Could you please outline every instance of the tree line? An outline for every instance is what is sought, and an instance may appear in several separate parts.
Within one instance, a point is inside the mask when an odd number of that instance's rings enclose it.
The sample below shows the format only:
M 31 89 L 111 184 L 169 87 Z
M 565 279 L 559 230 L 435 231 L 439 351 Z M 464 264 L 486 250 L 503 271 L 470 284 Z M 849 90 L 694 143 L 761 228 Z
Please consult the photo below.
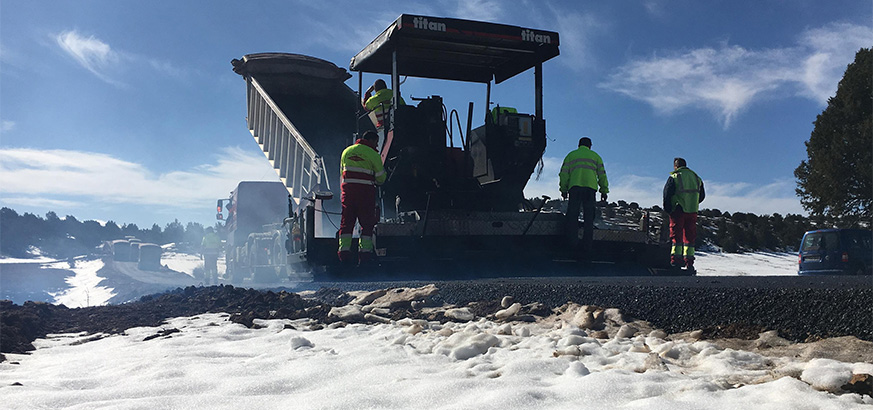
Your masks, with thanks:
M 704 209 L 699 212 L 699 222 L 698 235 L 696 247 L 706 249 L 708 245 L 715 245 L 723 251 L 731 253 L 746 251 L 797 251 L 804 233 L 809 230 L 817 229 L 829 226 L 822 220 L 814 220 L 801 215 L 791 214 L 784 216 L 778 213 L 759 216 L 752 213 L 736 212 L 732 214 L 728 212 L 723 213 L 717 209 Z
M 0 211 L 0 254 L 10 257 L 21 258 L 27 257 L 31 248 L 37 248 L 46 254 L 54 257 L 65 258 L 91 253 L 105 242 L 130 236 L 136 237 L 144 242 L 162 245 L 169 243 L 190 243 L 199 244 L 204 232 L 204 227 L 201 223 L 189 222 L 184 225 L 176 219 L 162 228 L 157 223 L 148 228 L 141 228 L 134 224 L 124 224 L 120 226 L 113 221 L 102 223 L 92 220 L 80 221 L 71 214 L 62 219 L 53 211 L 47 212 L 44 218 L 30 213 L 19 214 L 13 209 L 3 207 Z
M 163 244 L 172 243 L 199 244 L 205 229 L 201 223 L 189 222 L 184 225 L 176 219 L 162 228 L 157 223 L 148 228 L 140 228 L 135 224 L 124 224 L 120 226 L 112 221 L 102 223 L 92 220 L 80 221 L 71 214 L 62 219 L 54 212 L 49 212 L 43 217 L 29 213 L 19 214 L 12 209 L 4 207 L 0 211 L 0 254 L 10 257 L 23 258 L 29 256 L 29 250 L 36 247 L 51 257 L 65 258 L 92 253 L 105 242 L 132 236 L 149 243 Z M 813 220 L 801 215 L 789 214 L 785 216 L 778 214 L 758 216 L 752 213 L 734 212 L 723 212 L 717 209 L 702 209 L 700 213 L 697 248 L 705 249 L 716 247 L 726 252 L 763 251 L 795 251 L 805 231 L 828 225 L 825 221 Z M 638 204 L 619 201 L 603 208 L 604 217 L 613 218 L 618 211 L 629 220 L 638 220 L 644 210 Z M 548 202 L 544 208 L 560 209 L 560 200 Z M 659 215 L 659 208 L 655 206 L 649 210 L 651 215 Z
M 834 96 L 830 98 L 824 111 L 817 117 L 809 140 L 805 142 L 808 156 L 794 171 L 797 185 L 796 191 L 804 208 L 813 216 L 822 216 L 837 221 L 843 227 L 869 227 L 873 216 L 873 97 L 873 48 L 863 48 L 856 53 L 854 62 L 848 66 Z
M 784 216 L 778 213 L 761 215 L 741 212 L 723 212 L 718 209 L 701 209 L 698 213 L 698 226 L 695 247 L 701 250 L 719 250 L 730 253 L 763 251 L 784 252 L 793 252 L 797 251 L 804 233 L 811 230 L 835 227 L 834 221 L 822 216 L 809 217 L 790 213 Z M 655 205 L 647 210 L 657 223 L 661 223 L 661 232 L 668 232 L 668 219 L 659 206 Z M 634 213 L 633 218 L 642 217 L 642 209 L 634 202 L 629 204 L 621 200 L 616 203 L 611 204 L 611 208 L 626 209 Z M 616 212 L 608 209 L 604 212 L 606 217 L 614 217 Z

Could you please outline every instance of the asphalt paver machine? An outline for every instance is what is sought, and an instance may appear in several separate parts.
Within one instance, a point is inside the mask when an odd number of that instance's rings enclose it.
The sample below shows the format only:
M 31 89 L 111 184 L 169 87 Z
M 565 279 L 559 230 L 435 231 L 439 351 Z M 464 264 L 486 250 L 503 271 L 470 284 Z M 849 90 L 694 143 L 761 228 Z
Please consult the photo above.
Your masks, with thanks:
M 364 74 L 388 75 L 395 100 L 385 108 L 379 148 L 387 173 L 387 181 L 380 187 L 381 219 L 375 229 L 376 264 L 363 268 L 339 264 L 335 235 L 319 235 L 323 217 L 332 215 L 338 225 L 339 216 L 327 210 L 323 203 L 340 201 L 311 188 L 286 223 L 290 228 L 289 263 L 318 277 L 336 276 L 369 279 L 372 274 L 437 277 L 577 274 L 581 275 L 656 274 L 667 264 L 667 248 L 645 230 L 620 227 L 595 230 L 591 260 L 578 261 L 579 250 L 572 248 L 565 234 L 566 218 L 559 212 L 542 212 L 525 199 L 523 190 L 541 162 L 546 146 L 546 122 L 543 111 L 543 63 L 559 55 L 559 35 L 555 32 L 486 22 L 403 14 L 353 58 L 348 69 L 358 73 L 356 98 L 362 94 Z M 447 132 L 451 119 L 439 95 L 399 103 L 403 91 L 401 79 L 410 77 L 483 84 L 481 105 L 469 101 L 465 126 L 457 138 Z M 534 113 L 519 113 L 511 101 L 503 107 L 491 104 L 492 87 L 532 70 L 533 78 Z M 358 132 L 374 128 L 357 102 L 352 115 L 344 102 L 344 124 L 354 125 Z M 335 156 L 352 141 L 349 137 L 339 138 L 329 155 Z

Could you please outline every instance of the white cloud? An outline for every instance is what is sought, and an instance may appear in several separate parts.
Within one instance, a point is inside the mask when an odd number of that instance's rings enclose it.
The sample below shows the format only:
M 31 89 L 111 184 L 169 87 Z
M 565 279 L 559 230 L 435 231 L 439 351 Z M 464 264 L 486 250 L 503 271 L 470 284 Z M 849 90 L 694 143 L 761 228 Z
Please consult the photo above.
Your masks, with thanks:
M 684 51 L 667 51 L 646 59 L 632 60 L 619 68 L 599 86 L 647 103 L 660 113 L 669 114 L 685 108 L 703 107 L 713 112 L 726 128 L 743 110 L 756 101 L 784 94 L 800 95 L 826 105 L 827 98 L 833 95 L 847 64 L 851 63 L 858 48 L 873 46 L 873 31 L 872 27 L 847 24 L 833 24 L 820 28 L 806 31 L 801 35 L 797 45 L 793 47 L 753 50 L 734 45 L 722 44 L 718 46 Z
M 624 175 L 620 176 L 614 176 L 610 181 L 610 186 L 609 201 L 616 202 L 619 200 L 623 200 L 628 203 L 635 202 L 644 207 L 650 207 L 654 205 L 660 205 L 662 202 L 662 190 L 667 177 L 659 178 L 647 176 L 629 175 Z
M 169 62 L 156 59 L 146 59 L 148 65 L 158 72 L 164 74 L 168 76 L 180 78 L 184 77 L 188 72 L 188 71 L 180 68 L 173 64 Z
M 2 120 L 2 122 L 0 122 L 0 132 L 7 132 L 12 131 L 15 127 L 16 123 L 14 121 L 6 120 Z
M 203 210 L 216 199 L 225 197 L 242 180 L 278 180 L 270 166 L 260 153 L 248 153 L 239 148 L 224 148 L 213 162 L 188 169 L 161 174 L 155 174 L 142 165 L 99 153 L 61 150 L 8 149 L 0 149 L 0 184 L 3 188 L 2 200 L 5 204 L 54 209 L 63 214 L 63 209 L 91 207 L 96 208 L 117 204 L 127 204 L 139 207 L 148 206 L 153 211 L 169 214 L 177 214 L 182 210 Z M 794 195 L 794 181 L 780 180 L 764 185 L 741 182 L 706 181 L 707 196 L 703 207 L 733 212 L 752 212 L 757 214 L 788 213 L 804 214 L 799 201 Z M 663 186 L 667 178 L 633 175 L 610 175 L 610 201 L 636 202 L 645 207 L 660 205 Z M 557 175 L 563 158 L 544 157 L 544 168 L 539 181 L 532 178 L 525 190 L 525 198 L 547 195 L 554 199 L 560 198 Z
M 82 202 L 66 200 L 61 200 L 49 198 L 35 197 L 9 197 L 3 196 L 2 200 L 5 204 L 36 208 L 58 209 L 71 208 L 80 208 L 86 206 L 86 204 Z
M 107 44 L 93 36 L 84 37 L 75 31 L 66 31 L 56 36 L 56 40 L 58 44 L 65 52 L 71 56 L 82 66 L 104 81 L 111 84 L 118 84 L 118 82 L 109 76 L 107 72 L 119 63 L 119 55 Z
M 502 19 L 503 11 L 499 2 L 494 0 L 457 0 L 457 7 L 454 14 L 459 18 L 480 21 L 498 22 Z
M 862 47 L 873 47 L 873 30 L 868 26 L 861 26 L 844 23 L 837 23 L 820 28 L 809 30 L 803 33 L 801 42 L 810 52 L 805 57 L 801 65 L 801 72 L 799 77 L 803 85 L 801 92 L 804 96 L 819 101 L 824 105 L 828 98 L 834 95 L 839 81 L 842 77 L 848 64 L 854 61 L 855 53 Z
M 530 198 L 539 197 L 543 195 L 547 195 L 553 199 L 560 199 L 559 181 L 558 174 L 564 158 L 547 157 L 543 156 L 543 162 L 544 166 L 541 174 L 539 180 L 535 180 L 536 174 L 532 176 L 524 190 L 524 194 L 526 198 Z
M 595 65 L 595 59 L 593 54 L 590 50 L 591 38 L 599 32 L 605 30 L 605 24 L 602 19 L 594 15 L 555 9 L 553 18 L 556 24 L 556 30 L 560 35 L 561 51 L 563 57 L 559 59 L 562 63 L 575 70 L 591 67 Z
M 118 79 L 123 73 L 137 67 L 149 67 L 156 72 L 172 77 L 181 78 L 188 74 L 189 70 L 181 68 L 168 61 L 125 52 L 113 49 L 110 45 L 93 36 L 85 37 L 74 30 L 63 32 L 55 37 L 56 43 L 80 65 L 105 82 L 117 86 L 124 86 L 123 82 Z
M 800 214 L 806 213 L 802 208 L 798 199 L 794 193 L 794 180 L 784 179 L 761 185 L 744 182 L 705 181 L 706 197 L 701 206 L 706 208 L 732 212 L 750 212 L 760 215 L 778 213 L 784 215 L 789 213 Z M 634 175 L 619 175 L 610 183 L 610 201 L 624 200 L 629 203 L 636 202 L 642 206 L 647 207 L 654 205 L 661 206 L 663 201 L 663 188 L 667 177 L 660 178 Z
M 217 157 L 215 163 L 201 165 L 191 169 L 156 175 L 142 165 L 99 153 L 62 150 L 8 149 L 0 149 L 0 183 L 3 187 L 3 198 L 4 202 L 31 205 L 72 205 L 76 203 L 107 204 L 130 204 L 156 206 L 171 209 L 194 209 L 203 208 L 217 198 L 226 197 L 240 180 L 279 180 L 262 155 L 247 153 L 238 148 L 225 148 Z
M 559 36 L 561 57 L 554 60 L 559 64 L 578 72 L 586 70 L 597 65 L 596 55 L 591 51 L 591 45 L 597 41 L 593 37 L 606 33 L 610 25 L 608 18 L 588 11 L 580 11 L 580 7 L 549 3 L 533 0 L 521 0 L 513 10 L 525 10 L 522 14 L 515 13 L 515 17 L 519 19 L 517 24 L 521 26 L 557 32 Z
M 707 208 L 733 212 L 750 212 L 760 215 L 778 213 L 784 215 L 789 213 L 798 214 L 806 214 L 794 192 L 795 184 L 793 180 L 779 180 L 768 184 L 762 185 L 728 183 L 724 184 L 718 182 L 706 183 L 707 193 L 705 202 L 701 205 Z M 728 185 L 727 189 L 722 185 Z M 709 194 L 710 189 L 714 192 Z M 741 184 L 742 188 L 736 186 Z
M 644 9 L 652 16 L 658 18 L 662 17 L 666 15 L 665 6 L 656 0 L 647 0 L 643 2 Z

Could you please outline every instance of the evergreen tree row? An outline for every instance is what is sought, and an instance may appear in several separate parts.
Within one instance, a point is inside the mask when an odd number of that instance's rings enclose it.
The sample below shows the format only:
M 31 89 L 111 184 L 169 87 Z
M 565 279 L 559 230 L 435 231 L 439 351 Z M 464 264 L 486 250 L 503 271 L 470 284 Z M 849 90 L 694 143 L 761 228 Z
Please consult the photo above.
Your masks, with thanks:
M 66 258 L 91 253 L 104 242 L 132 236 L 144 242 L 162 245 L 169 243 L 190 243 L 199 244 L 204 232 L 203 224 L 190 222 L 184 225 L 177 220 L 167 224 L 163 229 L 155 223 L 151 228 L 140 228 L 135 224 L 124 224 L 120 226 L 111 220 L 104 224 L 91 220 L 82 222 L 68 214 L 63 220 L 54 212 L 48 212 L 44 218 L 30 213 L 19 214 L 13 209 L 3 207 L 0 211 L 0 254 L 10 257 L 21 258 L 28 256 L 28 250 L 34 247 L 53 257 Z
M 792 252 L 797 251 L 804 233 L 809 230 L 820 229 L 840 226 L 839 222 L 825 217 L 809 218 L 801 215 L 789 214 L 783 216 L 779 213 L 758 216 L 752 213 L 734 212 L 723 212 L 718 209 L 701 209 L 699 213 L 697 242 L 695 247 L 701 250 L 716 248 L 731 253 L 754 251 L 777 251 Z M 599 208 L 603 218 L 610 220 L 623 221 L 628 225 L 632 225 L 642 217 L 644 211 L 648 211 L 652 220 L 651 225 L 663 232 L 661 240 L 667 240 L 667 219 L 658 205 L 644 209 L 635 202 L 628 203 L 620 200 Z M 544 203 L 541 199 L 532 198 L 528 200 L 534 209 L 541 206 L 546 210 L 557 212 L 562 209 L 562 200 L 551 200 Z
M 48 212 L 44 218 L 27 212 L 21 215 L 12 209 L 4 207 L 0 211 L 0 254 L 10 257 L 22 258 L 28 256 L 28 250 L 34 247 L 53 257 L 64 258 L 91 253 L 104 242 L 132 236 L 146 242 L 159 244 L 178 243 L 199 244 L 204 232 L 204 226 L 198 223 L 189 222 L 185 225 L 176 220 L 162 228 L 156 224 L 147 229 L 141 229 L 135 224 L 125 224 L 121 226 L 112 221 L 102 224 L 92 220 L 81 222 L 71 215 L 61 219 L 53 212 Z M 699 212 L 698 249 L 704 249 L 714 246 L 726 252 L 761 251 L 796 251 L 805 231 L 830 226 L 824 221 L 810 219 L 801 215 L 789 214 L 785 216 L 778 214 L 758 216 L 752 213 L 737 212 L 732 214 L 715 209 L 704 209 Z M 605 217 L 612 218 L 618 213 L 631 222 L 638 220 L 644 210 L 637 204 L 620 201 L 602 209 Z M 560 200 L 545 203 L 545 209 L 560 210 Z M 660 209 L 656 206 L 648 210 L 660 220 Z M 541 206 L 542 202 L 533 204 L 537 207 Z
M 789 214 L 784 217 L 778 213 L 760 216 L 750 213 L 737 212 L 732 214 L 728 212 L 723 213 L 717 209 L 704 209 L 699 212 L 698 247 L 705 250 L 706 245 L 714 245 L 726 252 L 733 253 L 745 251 L 797 251 L 804 232 L 826 226 L 819 221 L 814 221 L 801 215 Z

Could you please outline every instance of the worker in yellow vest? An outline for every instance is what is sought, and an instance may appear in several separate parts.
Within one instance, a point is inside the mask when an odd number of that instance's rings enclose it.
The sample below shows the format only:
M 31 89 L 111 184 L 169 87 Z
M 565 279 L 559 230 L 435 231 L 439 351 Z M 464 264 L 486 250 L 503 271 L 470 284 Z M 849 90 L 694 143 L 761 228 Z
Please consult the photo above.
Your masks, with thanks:
M 672 243 L 671 256 L 671 267 L 680 268 L 684 267 L 690 271 L 694 271 L 694 259 L 696 235 L 696 228 L 699 205 L 705 198 L 705 193 L 703 181 L 695 172 L 688 168 L 685 159 L 678 157 L 674 159 L 674 170 L 666 182 L 663 193 L 663 201 L 664 209 L 669 215 L 670 238 Z
M 352 236 L 356 222 L 360 223 L 361 231 L 358 250 L 359 264 L 369 262 L 373 257 L 373 231 L 378 219 L 376 211 L 376 185 L 381 185 L 386 179 L 386 175 L 381 158 L 377 151 L 378 135 L 373 131 L 367 131 L 355 143 L 344 150 L 340 158 L 341 170 L 341 204 L 342 208 L 339 232 L 339 243 L 338 256 L 341 261 L 345 263 L 351 262 L 351 254 Z
M 385 125 L 385 121 L 392 103 L 393 95 L 393 91 L 387 88 L 385 81 L 381 79 L 377 79 L 366 91 L 362 101 L 362 106 L 367 110 L 373 113 L 374 117 L 374 125 L 380 130 L 384 129 Z M 403 98 L 398 96 L 399 105 L 405 105 Z
M 204 276 L 205 274 L 204 282 L 208 285 L 213 283 L 218 284 L 217 260 L 220 252 L 221 244 L 221 239 L 214 231 L 212 227 L 207 227 L 201 242 L 201 256 L 204 261 Z
M 593 225 L 596 194 L 599 188 L 601 201 L 606 201 L 609 192 L 606 171 L 601 157 L 591 149 L 591 139 L 583 136 L 579 141 L 577 149 L 569 153 L 564 159 L 559 176 L 560 190 L 563 199 L 569 198 L 566 233 L 571 246 L 575 249 L 578 244 L 578 218 L 581 206 L 583 217 L 583 228 L 582 249 L 584 258 L 590 256 L 591 249 L 593 242 Z

